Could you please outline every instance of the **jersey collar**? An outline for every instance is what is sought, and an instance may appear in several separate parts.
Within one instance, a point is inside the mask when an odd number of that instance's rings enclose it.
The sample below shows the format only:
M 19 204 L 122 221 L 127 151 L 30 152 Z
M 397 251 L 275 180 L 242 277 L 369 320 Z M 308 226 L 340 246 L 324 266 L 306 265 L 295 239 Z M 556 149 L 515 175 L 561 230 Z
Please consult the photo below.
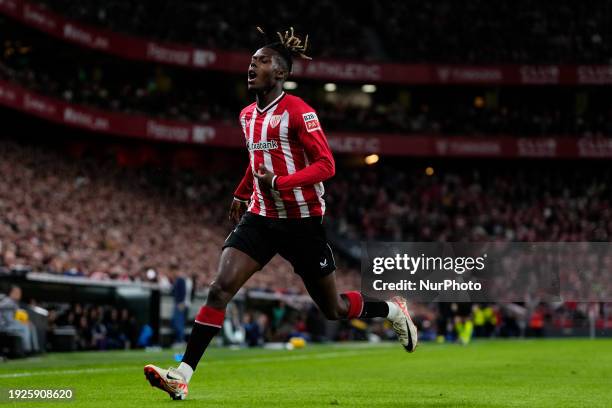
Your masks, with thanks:
M 256 108 L 259 113 L 261 113 L 265 112 L 275 105 L 285 96 L 285 92 L 283 91 L 276 99 L 271 102 L 265 107 L 262 109 L 259 108 L 256 103 Z

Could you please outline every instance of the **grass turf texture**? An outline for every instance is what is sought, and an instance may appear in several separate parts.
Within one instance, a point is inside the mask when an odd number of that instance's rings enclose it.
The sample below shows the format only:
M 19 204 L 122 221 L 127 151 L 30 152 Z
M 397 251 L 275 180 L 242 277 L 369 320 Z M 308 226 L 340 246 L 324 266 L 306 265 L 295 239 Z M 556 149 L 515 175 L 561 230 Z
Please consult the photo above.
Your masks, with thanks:
M 148 362 L 165 368 L 173 364 L 172 351 L 154 352 L 98 352 L 57 354 L 0 364 L 0 387 L 6 395 L 6 388 L 74 388 L 75 398 L 70 402 L 0 402 L 0 406 L 31 407 L 67 406 L 72 407 L 147 407 L 151 406 L 232 407 L 448 407 L 612 407 L 612 340 L 586 340 L 517 340 L 477 341 L 466 347 L 453 344 L 422 344 L 414 354 L 408 354 L 397 344 L 370 345 L 354 344 L 318 346 L 308 345 L 305 349 L 292 351 L 252 349 L 246 350 L 210 349 L 191 382 L 189 397 L 187 401 L 172 401 L 167 394 L 152 388 L 145 380 L 142 367 Z

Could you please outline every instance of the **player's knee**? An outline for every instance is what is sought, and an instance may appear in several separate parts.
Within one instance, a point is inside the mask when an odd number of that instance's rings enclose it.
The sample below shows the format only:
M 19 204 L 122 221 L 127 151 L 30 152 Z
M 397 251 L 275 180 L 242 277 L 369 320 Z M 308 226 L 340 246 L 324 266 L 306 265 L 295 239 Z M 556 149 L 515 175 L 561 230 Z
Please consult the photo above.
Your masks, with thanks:
M 229 291 L 222 285 L 217 282 L 213 282 L 210 286 L 209 289 L 207 301 L 207 305 L 216 308 L 220 309 L 224 309 L 234 295 Z

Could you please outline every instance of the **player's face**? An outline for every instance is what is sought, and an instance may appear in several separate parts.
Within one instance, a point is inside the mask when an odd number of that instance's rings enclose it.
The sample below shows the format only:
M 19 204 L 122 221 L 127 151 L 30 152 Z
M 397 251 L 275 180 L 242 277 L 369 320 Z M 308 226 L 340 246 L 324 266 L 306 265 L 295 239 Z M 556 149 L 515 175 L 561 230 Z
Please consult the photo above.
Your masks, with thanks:
M 283 76 L 279 74 L 279 68 L 274 59 L 276 51 L 266 48 L 261 48 L 252 56 L 248 71 L 248 89 L 255 91 L 270 89 L 274 87 L 278 81 Z

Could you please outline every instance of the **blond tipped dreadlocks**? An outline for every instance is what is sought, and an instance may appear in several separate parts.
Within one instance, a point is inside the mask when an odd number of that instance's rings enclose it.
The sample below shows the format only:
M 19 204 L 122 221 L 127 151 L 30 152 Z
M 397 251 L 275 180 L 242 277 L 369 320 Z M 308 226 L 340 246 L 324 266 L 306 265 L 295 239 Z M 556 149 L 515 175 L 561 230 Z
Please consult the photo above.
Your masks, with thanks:
M 291 72 L 294 56 L 309 60 L 313 59 L 305 54 L 308 47 L 308 35 L 305 36 L 303 43 L 302 44 L 302 39 L 295 35 L 294 28 L 290 26 L 290 29 L 283 32 L 276 32 L 279 40 L 265 45 L 264 48 L 271 48 L 278 52 L 287 64 L 288 72 Z M 269 40 L 268 36 L 264 30 L 261 27 L 257 26 L 257 30 Z

